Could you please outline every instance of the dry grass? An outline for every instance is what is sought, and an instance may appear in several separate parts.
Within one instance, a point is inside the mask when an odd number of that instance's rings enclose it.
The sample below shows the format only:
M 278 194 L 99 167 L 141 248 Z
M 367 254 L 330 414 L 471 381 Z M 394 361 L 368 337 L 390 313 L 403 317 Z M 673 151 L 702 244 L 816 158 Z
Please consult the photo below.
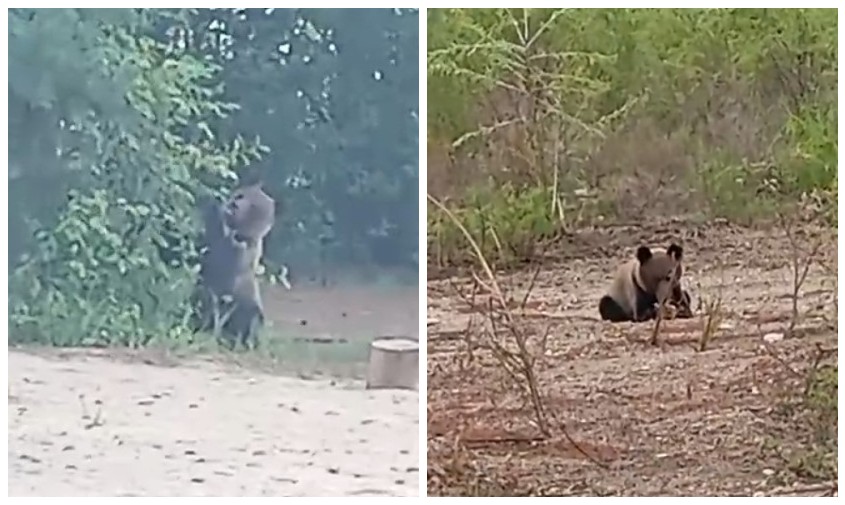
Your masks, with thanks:
M 496 185 L 512 182 L 522 184 L 539 179 L 561 188 L 564 203 L 573 196 L 573 191 L 588 188 L 593 201 L 579 216 L 583 224 L 621 220 L 625 222 L 651 219 L 668 215 L 700 215 L 703 209 L 737 212 L 740 216 L 755 210 L 746 206 L 748 200 L 735 198 L 716 185 L 720 176 L 702 169 L 715 158 L 743 162 L 750 182 L 763 179 L 769 169 L 767 162 L 780 141 L 779 131 L 787 115 L 786 104 L 778 98 L 780 90 L 763 92 L 744 81 L 721 79 L 702 86 L 686 97 L 680 108 L 684 113 L 671 122 L 657 120 L 645 109 L 634 108 L 626 112 L 623 120 L 614 122 L 599 134 L 579 134 L 550 121 L 521 121 L 509 123 L 503 119 L 518 117 L 528 108 L 526 95 L 498 89 L 478 99 L 476 120 L 480 125 L 507 124 L 486 133 L 482 146 L 456 149 L 451 142 L 435 141 L 428 143 L 428 192 L 439 199 L 460 199 L 465 188 L 491 181 Z
M 828 470 L 836 433 L 822 430 L 831 420 L 830 392 L 807 394 L 811 377 L 831 377 L 827 363 L 836 358 L 835 281 L 818 268 L 810 268 L 802 292 L 803 313 L 795 334 L 771 345 L 780 359 L 775 359 L 761 340 L 761 333 L 779 331 L 791 316 L 791 272 L 779 234 L 720 226 L 694 229 L 645 229 L 619 234 L 598 230 L 609 250 L 622 251 L 635 246 L 641 237 L 686 236 L 687 276 L 702 286 L 694 296 L 714 298 L 722 292 L 721 323 L 701 351 L 701 334 L 707 315 L 699 313 L 693 320 L 664 320 L 660 329 L 662 349 L 648 345 L 650 325 L 601 323 L 595 306 L 607 279 L 604 267 L 608 260 L 588 247 L 583 255 L 571 254 L 565 262 L 544 263 L 539 271 L 499 274 L 498 282 L 505 285 L 522 322 L 539 336 L 548 328 L 542 355 L 535 352 L 535 375 L 548 417 L 564 424 L 581 451 L 559 432 L 543 438 L 536 427 L 534 410 L 521 391 L 517 391 L 492 350 L 475 345 L 471 361 L 465 358 L 468 342 L 483 339 L 478 315 L 456 292 L 479 290 L 476 279 L 460 277 L 429 283 L 429 316 L 438 321 L 428 329 L 428 483 L 430 495 L 719 495 L 826 494 L 836 487 Z M 477 292 L 474 304 L 484 306 L 484 291 Z M 813 378 L 810 390 L 818 392 L 823 381 Z M 823 263 L 835 248 L 822 248 Z M 825 244 L 835 243 L 835 235 L 828 233 Z M 519 310 L 526 293 L 531 299 Z M 604 464 L 595 465 L 584 453 Z
M 479 246 L 458 219 L 441 203 L 429 195 L 429 200 L 448 216 L 461 231 L 475 253 L 479 265 L 482 269 L 489 284 L 486 284 L 474 274 L 475 281 L 472 298 L 466 300 L 470 310 L 485 313 L 487 324 L 484 332 L 483 347 L 492 353 L 511 378 L 518 389 L 525 392 L 533 407 L 536 425 L 543 437 L 549 437 L 551 432 L 543 401 L 543 396 L 538 387 L 535 370 L 536 357 L 529 348 L 529 335 L 525 327 L 516 317 L 509 304 L 494 272 Z M 486 307 L 479 307 L 474 301 L 479 287 L 483 287 L 491 296 L 488 300 Z M 530 295 L 530 288 L 523 298 L 520 308 L 524 309 Z M 517 350 L 511 350 L 509 344 L 515 345 Z M 545 334 L 540 342 L 545 343 Z M 542 343 L 539 349 L 542 353 L 543 347 Z

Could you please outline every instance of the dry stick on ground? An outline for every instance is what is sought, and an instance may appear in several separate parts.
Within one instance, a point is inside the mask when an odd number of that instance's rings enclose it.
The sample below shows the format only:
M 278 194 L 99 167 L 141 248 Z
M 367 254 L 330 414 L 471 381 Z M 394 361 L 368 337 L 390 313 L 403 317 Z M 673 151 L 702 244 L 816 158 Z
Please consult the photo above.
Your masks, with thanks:
M 823 347 L 820 343 L 816 343 L 814 356 L 806 372 L 802 373 L 793 368 L 777 351 L 774 346 L 763 340 L 762 348 L 791 375 L 804 381 L 805 386 L 803 392 L 804 398 L 808 395 L 815 379 L 817 372 L 825 358 L 833 354 L 838 352 L 838 346 L 827 348 Z M 763 336 L 762 329 L 758 323 L 758 333 Z
M 530 281 L 527 289 L 520 304 L 520 314 L 524 317 L 527 304 L 535 285 L 541 271 L 541 267 L 538 265 L 535 269 Z M 550 333 L 551 327 L 551 323 L 547 324 L 540 341 L 536 355 L 543 356 L 545 355 L 546 349 L 547 339 Z
M 476 345 L 472 338 L 472 331 L 475 319 L 472 315 L 468 319 L 467 324 L 464 330 L 463 337 L 466 354 L 464 359 L 459 359 L 459 372 L 464 373 L 466 369 L 474 360 L 474 352 Z M 449 277 L 448 281 L 452 288 L 471 310 L 477 310 L 476 298 L 479 291 L 479 286 L 477 282 L 473 284 L 470 296 L 465 295 L 459 286 Z
M 808 275 L 810 268 L 814 262 L 821 248 L 823 241 L 821 238 L 817 239 L 802 262 L 802 255 L 805 251 L 801 247 L 795 234 L 794 224 L 793 220 L 787 217 L 783 213 L 778 212 L 778 218 L 789 243 L 791 250 L 791 265 L 793 277 L 792 291 L 790 295 L 792 306 L 790 322 L 786 331 L 787 335 L 792 335 L 797 324 L 799 316 L 798 303 L 800 291 Z
M 702 302 L 700 298 L 699 303 L 703 303 L 707 312 L 707 316 L 705 330 L 701 337 L 698 350 L 702 351 L 706 350 L 706 346 L 712 333 L 718 325 L 718 320 L 715 316 L 721 308 L 721 284 L 718 297 L 717 305 L 713 306 L 711 302 Z M 650 344 L 655 347 L 658 343 L 658 338 L 661 324 L 670 305 L 670 301 L 667 297 L 663 302 L 658 304 L 657 315 L 650 340 Z M 678 307 L 673 307 L 674 312 L 670 319 L 674 319 L 678 311 Z M 720 267 L 722 274 L 722 283 L 724 283 L 724 267 L 720 263 Z
M 499 285 L 497 278 L 481 250 L 471 235 L 453 213 L 429 193 L 428 200 L 446 214 L 468 241 L 489 281 L 489 286 L 484 286 L 493 294 L 488 303 L 487 314 L 492 330 L 488 342 L 490 350 L 509 375 L 516 379 L 516 383 L 524 387 L 532 405 L 536 424 L 542 435 L 547 438 L 551 436 L 548 415 L 540 390 L 535 370 L 536 359 L 528 349 L 526 333 L 516 323 L 515 318 Z M 598 460 L 581 447 L 569 434 L 565 426 L 560 424 L 561 431 L 572 446 L 588 460 L 602 467 L 608 466 Z M 498 335 L 503 330 L 510 334 L 517 347 L 517 353 L 507 349 Z M 527 295 L 523 302 L 523 308 L 527 301 Z M 483 284 L 480 279 L 476 278 L 477 283 Z
M 658 305 L 656 315 L 651 337 L 649 341 L 650 345 L 657 346 L 659 333 L 662 321 L 666 318 L 666 311 L 669 310 L 670 302 L 668 298 Z M 677 308 L 673 306 L 674 314 L 668 318 L 670 319 L 675 319 L 677 312 Z
M 838 481 L 826 481 L 828 482 L 781 487 L 771 491 L 769 496 L 790 496 L 803 493 L 823 491 L 826 494 L 816 495 L 813 496 L 833 496 L 838 490 Z
M 706 351 L 710 341 L 721 323 L 722 317 L 723 290 L 725 283 L 724 264 L 719 260 L 720 280 L 715 298 L 708 299 L 707 301 L 702 301 L 706 316 L 699 340 L 698 352 L 702 352 Z
M 650 340 L 650 345 L 656 346 L 658 342 L 657 342 L 660 326 L 663 319 L 664 308 L 665 306 L 665 300 L 663 303 L 659 304 L 656 317 L 655 322 Z
M 697 351 L 702 352 L 706 351 L 709 343 L 719 325 L 719 321 L 720 317 L 718 315 L 721 309 L 722 301 L 721 296 L 717 296 L 715 300 L 709 300 L 705 302 L 706 316 L 699 340 Z
M 474 283 L 471 297 L 467 297 L 463 292 L 453 281 L 449 279 L 450 285 L 467 306 L 471 310 L 480 314 L 486 314 L 492 328 L 492 333 L 496 336 L 499 332 L 496 328 L 497 322 L 501 325 L 501 318 L 496 318 L 497 310 L 492 304 L 492 299 L 488 300 L 487 306 L 478 305 L 475 300 L 477 294 L 482 289 L 489 293 L 494 291 L 473 272 Z M 514 354 L 508 351 L 496 341 L 493 341 L 484 348 L 489 349 L 503 367 L 515 384 L 522 386 L 523 380 L 519 371 L 519 362 L 512 359 Z M 471 328 L 474 318 L 470 317 L 464 338 L 469 348 L 479 347 L 472 343 Z M 537 354 L 543 355 L 547 338 L 551 325 L 548 325 L 540 341 L 539 349 Z M 525 307 L 533 287 L 533 280 L 520 306 Z M 533 278 L 537 277 L 540 271 L 539 266 Z M 530 398 L 530 391 L 528 397 Z
M 550 432 L 544 406 L 533 366 L 533 359 L 526 346 L 526 339 L 524 333 L 517 331 L 513 315 L 508 309 L 508 305 L 496 277 L 479 246 L 468 231 L 452 212 L 431 195 L 427 195 L 429 201 L 445 213 L 459 229 L 468 241 L 488 279 L 493 297 L 499 305 L 498 315 L 515 340 L 518 350 L 516 355 L 506 349 L 494 338 L 489 342 L 496 347 L 497 358 L 508 357 L 500 363 L 510 372 L 511 365 L 515 365 L 520 375 L 526 380 L 538 427 L 545 436 L 549 436 Z M 491 322 L 495 324 L 496 315 L 492 311 L 488 314 Z M 492 299 L 489 307 L 493 308 Z
M 719 326 L 721 322 L 722 297 L 721 286 L 719 292 L 715 298 L 707 301 L 704 304 L 706 312 L 706 317 L 699 341 L 698 351 L 703 352 L 707 350 L 708 345 Z

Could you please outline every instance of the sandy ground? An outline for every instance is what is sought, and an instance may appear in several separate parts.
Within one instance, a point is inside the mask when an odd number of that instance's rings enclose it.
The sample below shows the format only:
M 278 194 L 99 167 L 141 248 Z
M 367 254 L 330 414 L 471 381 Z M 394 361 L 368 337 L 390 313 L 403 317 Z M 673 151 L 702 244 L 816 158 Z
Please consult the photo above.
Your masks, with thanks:
M 173 361 L 166 366 L 144 354 L 103 350 L 39 350 L 9 352 L 9 492 L 11 496 L 380 496 L 417 496 L 419 487 L 418 448 L 418 393 L 414 391 L 366 391 L 359 380 L 303 380 L 268 374 L 207 358 Z M 378 326 L 378 309 L 381 303 L 400 305 L 396 297 L 357 293 L 331 295 L 338 320 L 374 334 L 416 332 L 416 319 L 399 318 Z M 323 301 L 320 292 L 297 293 L 295 304 L 306 314 Z M 332 317 L 327 315 L 313 331 L 343 332 L 345 327 L 331 327 Z M 411 309 L 416 313 L 416 294 L 404 296 Z M 370 295 L 370 304 L 360 301 Z
M 556 251 L 556 259 L 543 265 L 532 286 L 533 272 L 521 271 L 501 276 L 499 280 L 518 306 L 528 290 L 531 294 L 519 324 L 531 335 L 539 386 L 553 424 L 552 437 L 543 440 L 533 420 L 532 411 L 492 353 L 483 346 L 485 318 L 467 306 L 474 282 L 464 276 L 428 282 L 428 495 L 623 495 L 654 496 L 828 494 L 837 484 L 795 474 L 786 468 L 806 445 L 808 433 L 795 430 L 796 418 L 779 408 L 785 391 L 802 390 L 792 376 L 801 378 L 820 347 L 833 350 L 827 360 L 837 360 L 836 280 L 836 236 L 825 238 L 823 265 L 811 268 L 800 298 L 801 319 L 795 335 L 764 347 L 763 335 L 782 332 L 790 313 L 791 272 L 786 242 L 775 233 L 716 226 L 699 229 L 629 230 L 582 236 Z M 657 348 L 648 344 L 654 324 L 611 324 L 598 320 L 597 303 L 608 280 L 606 265 L 618 262 L 639 243 L 668 244 L 672 237 L 683 237 L 686 249 L 686 281 L 698 310 L 695 319 L 664 322 Z M 723 303 L 718 327 L 704 351 L 697 350 L 705 321 L 700 300 L 715 300 L 721 292 Z M 566 439 L 562 426 L 590 457 L 605 465 L 593 464 Z M 488 297 L 483 291 L 475 297 L 475 306 L 486 307 Z M 549 332 L 544 348 L 538 337 Z
M 363 289 L 340 286 L 326 288 L 302 285 L 291 291 L 273 296 L 269 289 L 264 289 L 266 311 L 272 315 L 274 327 L 283 332 L 305 332 L 315 336 L 340 332 L 353 338 L 372 338 L 376 336 L 403 336 L 417 339 L 419 331 L 419 295 L 416 287 L 375 287 Z

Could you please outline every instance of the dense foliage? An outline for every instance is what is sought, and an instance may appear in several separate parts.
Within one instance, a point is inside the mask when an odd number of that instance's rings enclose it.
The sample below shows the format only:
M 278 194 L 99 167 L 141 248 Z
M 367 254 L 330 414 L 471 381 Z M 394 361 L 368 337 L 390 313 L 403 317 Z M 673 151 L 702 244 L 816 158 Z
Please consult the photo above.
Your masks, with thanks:
M 244 10 L 14 9 L 9 12 L 10 247 L 10 341 L 40 341 L 63 345 L 117 343 L 136 345 L 158 338 L 186 337 L 187 302 L 196 274 L 197 199 L 224 195 L 240 177 L 258 174 L 284 210 L 267 245 L 268 263 L 286 264 L 295 272 L 323 269 L 326 263 L 344 258 L 347 269 L 366 264 L 416 269 L 417 233 L 417 11 L 369 10 Z
M 197 13 L 186 36 L 187 47 L 196 47 L 221 65 L 228 97 L 241 106 L 233 121 L 218 121 L 214 130 L 226 139 L 240 132 L 250 137 L 258 135 L 271 152 L 258 166 L 267 182 L 268 191 L 281 198 L 286 213 L 283 224 L 273 234 L 268 245 L 268 257 L 311 271 L 322 268 L 312 262 L 315 257 L 334 264 L 372 262 L 381 265 L 416 269 L 418 233 L 418 207 L 410 203 L 418 199 L 418 14 L 415 10 L 325 9 L 274 9 L 239 11 L 204 10 Z

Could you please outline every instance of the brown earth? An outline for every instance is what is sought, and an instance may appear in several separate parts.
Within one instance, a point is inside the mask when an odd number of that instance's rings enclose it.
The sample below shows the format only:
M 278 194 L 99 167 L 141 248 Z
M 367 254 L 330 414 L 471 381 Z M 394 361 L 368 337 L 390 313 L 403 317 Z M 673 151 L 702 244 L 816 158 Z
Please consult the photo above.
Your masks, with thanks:
M 312 285 L 302 285 L 289 292 L 282 292 L 275 296 L 265 296 L 266 309 L 275 328 L 284 333 L 295 332 L 313 336 L 341 333 L 352 338 L 363 338 L 371 340 L 377 336 L 405 336 L 417 339 L 419 330 L 419 294 L 416 287 L 385 286 L 364 288 L 346 285 L 325 288 Z
M 532 335 L 549 334 L 544 348 L 533 338 L 539 384 L 552 420 L 552 437 L 541 437 L 531 411 L 497 360 L 482 345 L 486 318 L 469 307 L 468 300 L 483 308 L 490 296 L 468 297 L 475 283 L 462 275 L 428 282 L 428 495 L 747 495 L 831 493 L 836 484 L 797 476 L 787 469 L 789 456 L 807 445 L 808 433 L 794 431 L 798 419 L 783 407 L 791 392 L 801 389 L 801 380 L 821 345 L 832 363 L 837 360 L 836 233 L 807 231 L 804 236 L 824 241 L 819 261 L 811 268 L 800 297 L 801 319 L 793 335 L 766 346 L 762 337 L 769 333 L 783 333 L 791 315 L 791 253 L 785 239 L 778 233 L 714 225 L 694 228 L 682 227 L 608 229 L 579 234 L 554 253 L 559 260 L 542 265 L 532 288 L 533 272 L 501 273 L 498 281 L 517 303 L 531 290 L 520 324 Z M 654 323 L 609 324 L 598 320 L 597 303 L 608 280 L 607 265 L 624 260 L 639 243 L 666 244 L 679 237 L 685 247 L 685 281 L 696 303 L 722 298 L 722 318 L 705 351 L 697 350 L 706 317 L 700 305 L 693 320 L 663 321 L 658 347 L 648 344 Z M 589 461 L 564 435 L 563 427 L 583 451 L 600 464 Z
M 9 357 L 9 492 L 11 496 L 352 496 L 419 495 L 419 452 L 418 393 L 414 391 L 367 391 L 357 379 L 301 380 L 238 365 L 227 355 L 202 355 L 185 358 L 155 351 L 42 349 L 11 349 Z M 368 340 L 383 334 L 417 335 L 417 289 L 343 288 L 324 290 L 307 288 L 268 294 L 267 313 L 276 325 L 296 327 L 301 336 L 337 335 Z

